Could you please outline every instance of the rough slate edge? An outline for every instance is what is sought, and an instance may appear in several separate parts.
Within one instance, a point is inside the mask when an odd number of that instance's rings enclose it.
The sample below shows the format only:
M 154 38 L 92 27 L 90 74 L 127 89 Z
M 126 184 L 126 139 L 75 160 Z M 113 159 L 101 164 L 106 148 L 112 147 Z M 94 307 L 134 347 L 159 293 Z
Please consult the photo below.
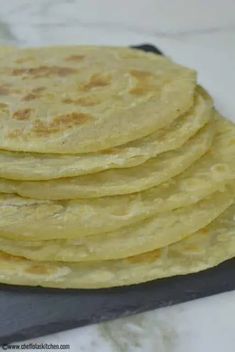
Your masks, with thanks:
M 194 274 L 157 280 L 148 283 L 119 288 L 96 290 L 60 290 L 52 289 L 23 287 L 3 285 L 0 286 L 0 345 L 16 341 L 20 341 L 45 335 L 77 327 L 117 318 L 142 312 L 153 309 L 187 301 L 235 289 L 235 258 L 221 264 L 217 267 Z M 132 47 L 161 55 L 163 54 L 157 47 L 147 44 Z
M 3 285 L 0 286 L 0 344 L 15 342 L 37 337 L 77 327 L 117 318 L 183 302 L 235 289 L 235 258 L 223 263 L 211 269 L 194 274 L 179 276 L 156 280 L 147 283 L 118 288 L 97 290 L 68 290 L 48 289 L 36 287 L 32 288 Z

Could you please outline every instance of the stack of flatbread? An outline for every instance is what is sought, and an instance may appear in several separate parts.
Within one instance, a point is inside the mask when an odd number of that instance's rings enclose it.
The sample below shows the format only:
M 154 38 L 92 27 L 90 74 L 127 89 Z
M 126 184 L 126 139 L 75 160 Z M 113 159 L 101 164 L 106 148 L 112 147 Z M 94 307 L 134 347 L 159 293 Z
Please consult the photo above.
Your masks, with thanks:
M 235 256 L 235 126 L 216 111 L 211 98 L 205 90 L 197 84 L 195 72 L 158 55 L 125 48 L 73 46 L 26 49 L 2 48 L 0 54 L 0 283 L 67 288 L 96 288 L 129 285 L 159 278 L 195 272 L 214 266 Z

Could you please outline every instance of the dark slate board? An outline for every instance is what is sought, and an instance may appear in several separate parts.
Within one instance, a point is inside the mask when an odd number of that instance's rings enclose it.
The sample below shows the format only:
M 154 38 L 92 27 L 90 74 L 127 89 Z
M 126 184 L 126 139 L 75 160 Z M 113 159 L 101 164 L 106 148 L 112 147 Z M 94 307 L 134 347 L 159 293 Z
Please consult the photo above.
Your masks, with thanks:
M 199 273 L 157 280 L 148 283 L 119 288 L 96 290 L 66 290 L 23 287 L 4 285 L 0 285 L 0 345 L 53 333 L 68 329 L 142 312 L 156 308 L 170 305 L 235 289 L 235 259 L 232 259 L 214 268 Z M 148 44 L 136 47 L 142 50 L 151 51 L 157 54 L 162 54 L 158 49 Z
M 214 268 L 199 273 L 157 280 L 144 284 L 135 285 L 119 288 L 96 290 L 67 290 L 21 287 L 4 285 L 0 286 L 0 344 L 8 343 L 23 340 L 48 334 L 76 327 L 82 326 L 133 314 L 198 298 L 218 293 L 235 289 L 235 259 L 232 259 Z

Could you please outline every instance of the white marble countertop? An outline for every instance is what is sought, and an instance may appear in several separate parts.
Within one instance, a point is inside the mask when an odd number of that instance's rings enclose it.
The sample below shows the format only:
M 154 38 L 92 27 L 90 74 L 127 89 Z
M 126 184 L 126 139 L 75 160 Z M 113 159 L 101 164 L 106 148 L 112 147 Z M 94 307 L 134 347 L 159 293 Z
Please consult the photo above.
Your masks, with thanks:
M 101 44 L 124 45 L 146 43 L 153 43 L 177 61 L 197 69 L 199 73 L 199 79 L 214 97 L 218 108 L 227 116 L 235 120 L 235 103 L 234 94 L 235 72 L 235 0 L 95 0 L 7 0 L 0 2 L 0 44 L 15 44 L 23 46 L 33 45 L 62 44 Z M 70 344 L 70 351 L 79 352 L 143 352 L 235 352 L 235 291 L 165 308 L 131 317 L 93 326 L 76 329 L 36 339 L 29 342 L 45 343 Z

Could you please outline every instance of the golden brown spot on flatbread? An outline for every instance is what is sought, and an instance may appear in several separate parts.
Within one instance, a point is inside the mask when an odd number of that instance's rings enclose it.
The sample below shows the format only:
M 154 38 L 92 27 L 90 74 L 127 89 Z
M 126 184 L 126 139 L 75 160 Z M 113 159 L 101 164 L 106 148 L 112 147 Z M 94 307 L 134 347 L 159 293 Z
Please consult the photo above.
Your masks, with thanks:
M 204 228 L 200 230 L 200 233 L 204 235 L 208 235 L 209 234 L 209 230 L 206 228 Z
M 110 155 L 117 154 L 118 153 L 120 149 L 116 147 L 114 148 L 112 148 L 101 151 L 100 153 Z
M 136 86 L 129 91 L 131 93 L 129 94 L 138 95 L 143 95 L 152 91 L 153 91 L 154 87 L 152 83 L 152 81 L 153 75 L 150 73 L 146 71 L 135 70 L 131 70 L 130 72 L 129 70 L 130 75 L 134 77 L 137 81 Z
M 52 76 L 54 74 L 61 76 L 65 76 L 76 73 L 77 71 L 75 69 L 67 67 L 52 67 L 51 70 L 49 73 L 50 74 L 51 71 Z
M 66 104 L 74 104 L 72 103 L 76 104 L 76 100 L 70 99 L 71 98 L 66 98 L 65 100 L 64 98 L 62 102 Z
M 21 99 L 24 101 L 30 101 L 38 98 L 39 97 L 35 94 L 30 93 L 28 94 Z
M 34 94 L 40 93 L 46 89 L 45 87 L 38 87 L 33 89 L 32 89 L 31 93 Z
M 147 80 L 153 77 L 153 76 L 150 72 L 146 71 L 136 70 L 130 70 L 129 72 L 132 76 L 138 80 L 143 81 Z
M 22 121 L 24 120 L 28 120 L 31 114 L 32 110 L 33 109 L 28 109 L 30 108 L 26 109 L 19 110 L 15 112 L 14 111 L 13 117 L 14 119 Z
M 53 123 L 56 124 L 61 124 L 64 126 L 73 127 L 74 125 L 78 125 L 83 124 L 92 120 L 93 119 L 92 116 L 86 113 L 78 112 L 74 112 L 63 115 L 61 115 L 55 118 Z
M 129 91 L 130 93 L 130 94 L 134 95 L 138 95 L 139 96 L 143 95 L 147 93 L 147 91 L 146 87 L 137 86 Z
M 39 275 L 46 275 L 51 273 L 51 271 L 46 265 L 40 264 L 32 264 L 30 267 L 25 270 L 27 273 Z
M 35 123 L 32 129 L 32 132 L 39 136 L 45 136 L 76 126 L 81 125 L 85 123 L 90 122 L 94 118 L 90 115 L 85 113 L 79 112 L 74 112 L 66 114 L 55 117 L 53 121 L 49 123 L 46 123 L 40 120 L 35 121 Z
M 0 260 L 3 260 L 9 262 L 9 261 L 14 262 L 18 261 L 16 262 L 19 262 L 27 260 L 23 258 L 18 256 L 14 256 L 10 254 L 8 254 L 4 252 L 0 252 Z
M 72 99 L 68 98 L 63 100 L 64 103 L 69 104 L 74 104 L 86 107 L 93 106 L 94 106 L 100 103 L 101 102 L 97 99 L 93 97 L 83 97 L 76 99 Z
M 63 77 L 74 73 L 78 71 L 73 68 L 68 67 L 52 66 L 39 66 L 41 67 L 31 68 L 21 68 L 12 70 L 12 75 L 17 76 L 25 76 L 23 75 L 34 77 L 32 78 L 37 78 L 50 76 L 55 75 Z
M 160 257 L 161 255 L 161 251 L 162 250 L 158 249 L 156 250 L 139 255 L 130 257 L 126 259 L 129 262 L 133 264 L 144 263 L 152 263 L 156 261 L 156 259 Z
M 92 75 L 89 81 L 81 86 L 81 90 L 86 91 L 92 90 L 94 88 L 98 88 L 105 87 L 109 85 L 110 85 L 111 81 L 111 76 L 107 74 L 101 74 L 100 73 Z
M 200 247 L 197 245 L 193 244 L 189 244 L 185 246 L 184 247 L 184 251 L 187 255 L 187 252 L 191 252 L 198 253 L 200 251 Z
M 40 93 L 44 91 L 45 89 L 45 87 L 37 87 L 39 88 L 35 88 L 31 90 L 31 92 L 26 95 L 21 99 L 24 101 L 29 101 L 34 100 L 40 97 L 41 95 Z
M 86 57 L 83 55 L 72 55 L 70 56 L 65 58 L 66 61 L 77 62 L 81 61 Z

